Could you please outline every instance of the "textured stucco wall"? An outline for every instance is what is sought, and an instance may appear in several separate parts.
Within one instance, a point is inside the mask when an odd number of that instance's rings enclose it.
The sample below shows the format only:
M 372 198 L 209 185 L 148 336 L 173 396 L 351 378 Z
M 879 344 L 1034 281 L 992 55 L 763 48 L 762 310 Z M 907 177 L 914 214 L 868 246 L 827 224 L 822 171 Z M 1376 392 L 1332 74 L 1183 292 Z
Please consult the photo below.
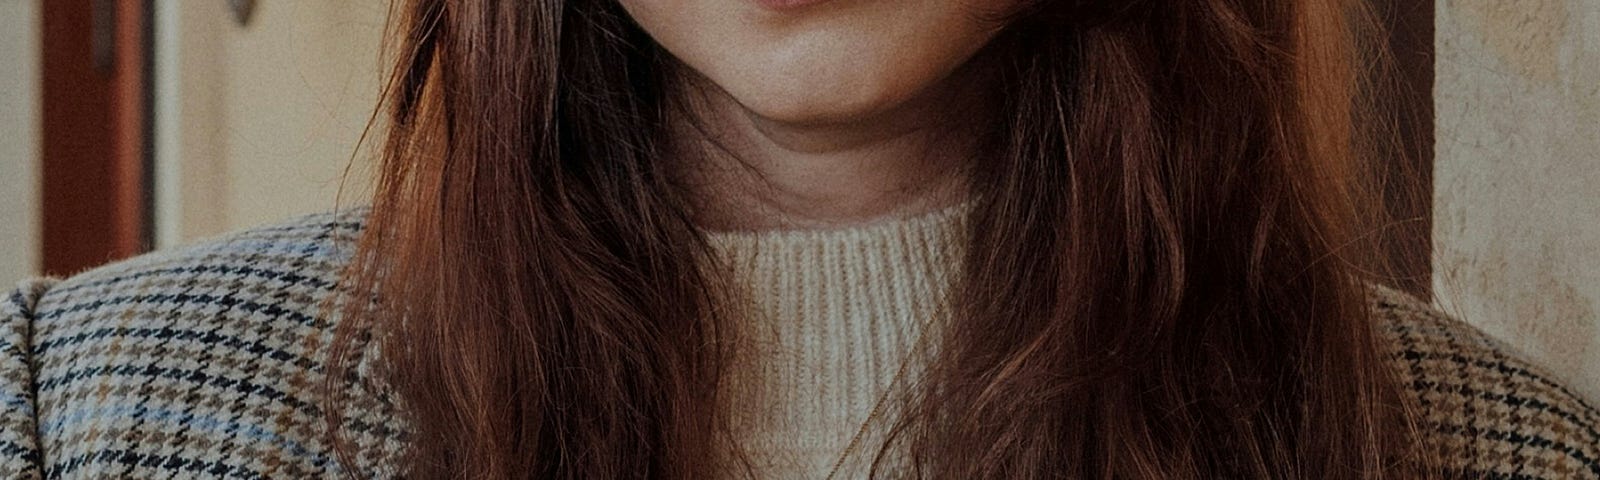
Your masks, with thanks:
M 1435 198 L 1435 284 L 1438 300 L 1448 310 L 1513 345 L 1554 371 L 1591 399 L 1600 398 L 1600 0 L 1439 0 L 1437 7 L 1437 148 Z

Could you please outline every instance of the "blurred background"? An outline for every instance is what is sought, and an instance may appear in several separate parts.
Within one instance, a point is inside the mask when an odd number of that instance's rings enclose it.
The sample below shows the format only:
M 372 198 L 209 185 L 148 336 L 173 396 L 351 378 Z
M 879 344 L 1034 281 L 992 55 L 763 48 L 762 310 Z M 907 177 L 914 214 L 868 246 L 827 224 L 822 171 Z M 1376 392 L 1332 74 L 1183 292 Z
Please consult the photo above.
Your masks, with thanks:
M 385 0 L 0 0 L 0 282 L 40 275 L 66 275 L 113 260 L 303 213 L 363 204 L 368 193 L 369 154 L 357 146 L 376 102 L 382 68 L 379 51 L 388 4 Z M 1600 397 L 1600 11 L 1600 0 L 1374 0 L 1390 28 L 1403 86 L 1396 103 L 1408 143 L 1393 170 L 1425 179 L 1428 195 L 1396 197 L 1397 216 L 1410 219 L 1392 241 L 1408 287 L 1548 366 L 1593 400 Z
M 0 0 L 0 190 L 0 278 L 14 279 L 40 273 L 61 275 L 146 250 L 183 244 L 205 237 L 298 214 L 332 210 L 342 185 L 347 206 L 365 203 L 368 155 L 355 149 L 376 103 L 380 75 L 379 48 L 387 12 L 387 1 L 267 0 Z

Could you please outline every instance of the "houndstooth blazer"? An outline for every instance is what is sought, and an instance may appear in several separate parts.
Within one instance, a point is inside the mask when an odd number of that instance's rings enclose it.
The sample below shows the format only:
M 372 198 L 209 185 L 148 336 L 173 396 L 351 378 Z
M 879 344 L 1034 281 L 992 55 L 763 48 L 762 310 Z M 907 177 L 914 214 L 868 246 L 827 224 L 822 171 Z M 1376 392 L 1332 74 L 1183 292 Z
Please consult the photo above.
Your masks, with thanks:
M 372 374 L 373 353 L 364 348 L 346 381 L 354 393 L 341 429 L 356 455 L 337 459 L 328 445 L 318 387 L 324 374 L 321 364 L 335 320 L 321 313 L 362 225 L 360 211 L 313 216 L 238 233 L 186 248 L 137 257 L 65 279 L 25 281 L 0 302 L 0 479 L 75 478 L 321 478 L 345 472 L 364 477 L 391 477 L 406 443 L 406 429 L 389 394 Z M 1428 440 L 1446 452 L 1444 467 L 1462 476 L 1513 479 L 1600 479 L 1600 411 L 1540 370 L 1476 329 L 1445 317 L 1406 295 L 1380 289 L 1372 302 L 1382 322 L 1380 329 L 1392 343 L 1392 362 L 1423 411 Z

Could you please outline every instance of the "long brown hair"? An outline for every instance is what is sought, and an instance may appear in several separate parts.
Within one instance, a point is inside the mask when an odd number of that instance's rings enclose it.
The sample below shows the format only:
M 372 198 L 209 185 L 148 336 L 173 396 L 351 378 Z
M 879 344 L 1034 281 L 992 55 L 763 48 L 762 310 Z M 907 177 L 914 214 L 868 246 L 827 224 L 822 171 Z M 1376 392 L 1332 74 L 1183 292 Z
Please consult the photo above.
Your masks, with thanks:
M 1061 0 L 1034 2 L 1015 14 L 988 50 L 1000 114 L 985 136 L 993 160 L 972 168 L 967 257 L 938 353 L 891 437 L 914 474 L 931 478 L 1416 478 L 1423 451 L 1364 300 L 1376 263 L 1364 239 L 1373 216 L 1362 134 L 1363 11 L 1355 0 Z M 345 346 L 372 332 L 411 433 L 405 472 L 418 478 L 706 478 L 720 473 L 709 452 L 729 444 L 716 419 L 718 383 L 732 341 L 716 303 L 720 276 L 692 214 L 691 200 L 665 160 L 675 63 L 610 0 L 407 0 L 398 3 L 381 180 L 349 280 L 353 292 L 375 293 L 375 302 L 350 302 L 338 337 Z

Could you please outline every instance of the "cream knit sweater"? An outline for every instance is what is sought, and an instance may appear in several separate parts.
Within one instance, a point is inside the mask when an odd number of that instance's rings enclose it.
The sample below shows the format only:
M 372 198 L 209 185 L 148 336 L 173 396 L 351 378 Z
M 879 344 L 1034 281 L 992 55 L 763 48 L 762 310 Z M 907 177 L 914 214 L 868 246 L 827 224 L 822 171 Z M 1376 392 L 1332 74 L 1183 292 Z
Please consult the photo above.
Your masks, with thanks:
M 942 312 L 941 302 L 961 261 L 959 232 L 966 208 L 959 206 L 932 213 L 843 230 L 711 234 L 712 246 L 732 270 L 744 302 L 737 323 L 742 341 L 727 382 L 727 400 L 740 407 L 725 409 L 744 459 L 729 456 L 732 467 L 741 471 L 746 464 L 759 479 L 823 479 L 843 459 L 835 478 L 863 478 L 895 417 L 895 406 L 927 359 L 926 343 L 935 340 L 924 328 Z M 866 432 L 852 449 L 851 442 L 858 432 Z

